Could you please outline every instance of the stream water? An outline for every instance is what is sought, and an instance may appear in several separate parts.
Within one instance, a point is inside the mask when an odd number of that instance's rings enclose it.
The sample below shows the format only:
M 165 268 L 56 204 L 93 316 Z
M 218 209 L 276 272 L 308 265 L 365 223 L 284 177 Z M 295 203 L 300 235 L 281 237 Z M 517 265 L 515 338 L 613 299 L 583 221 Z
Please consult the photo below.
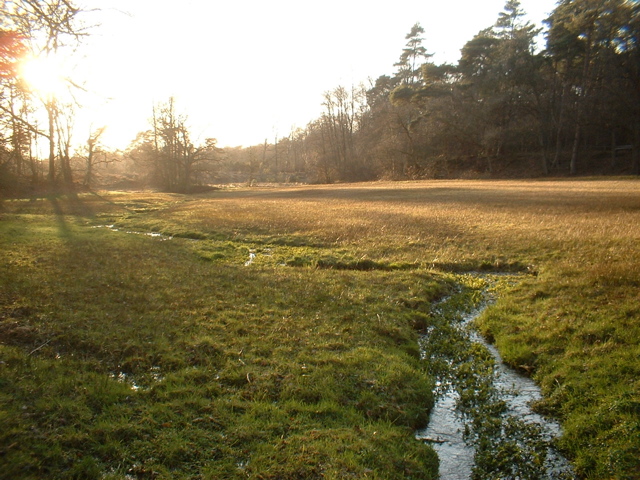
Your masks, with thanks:
M 172 240 L 173 238 L 172 236 L 168 236 L 161 233 L 155 232 L 144 232 L 125 230 L 120 229 L 114 225 L 96 225 L 91 228 L 105 228 L 111 231 L 118 232 L 122 231 L 123 232 L 129 234 L 142 235 L 160 239 L 161 240 Z
M 561 435 L 561 428 L 559 424 L 532 411 L 531 404 L 542 397 L 537 385 L 529 378 L 521 375 L 504 364 L 497 349 L 486 341 L 470 327 L 471 322 L 481 314 L 484 309 L 479 309 L 464 316 L 459 326 L 460 330 L 473 342 L 483 345 L 493 356 L 495 363 L 493 384 L 507 407 L 506 415 L 510 415 L 526 423 L 536 425 L 541 439 L 547 446 L 546 457 L 542 476 L 527 477 L 544 480 L 557 479 L 575 479 L 570 463 L 550 445 L 553 439 Z M 440 393 L 433 408 L 428 426 L 416 434 L 416 438 L 431 443 L 440 458 L 440 480 L 468 480 L 472 478 L 475 461 L 476 450 L 464 436 L 469 427 L 458 407 L 459 394 L 445 378 L 438 388 Z

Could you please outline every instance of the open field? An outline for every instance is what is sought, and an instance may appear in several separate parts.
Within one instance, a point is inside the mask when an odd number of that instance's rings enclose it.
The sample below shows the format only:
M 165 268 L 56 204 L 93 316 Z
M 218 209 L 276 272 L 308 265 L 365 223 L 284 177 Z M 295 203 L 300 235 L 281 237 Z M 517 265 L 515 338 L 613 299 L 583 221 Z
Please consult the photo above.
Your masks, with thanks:
M 3 201 L 0 215 L 0 478 L 434 478 L 438 465 L 432 448 L 413 439 L 414 429 L 425 424 L 433 399 L 433 379 L 418 353 L 417 334 L 433 320 L 431 304 L 466 282 L 469 299 L 477 297 L 464 272 L 518 272 L 518 282 L 501 284 L 497 301 L 478 322 L 482 332 L 495 341 L 507 362 L 537 379 L 546 397 L 537 410 L 559 418 L 566 430 L 560 445 L 582 478 L 640 478 L 640 182 L 635 179 L 573 181 L 449 181 L 226 189 L 190 196 L 143 192 L 102 192 L 77 196 Z

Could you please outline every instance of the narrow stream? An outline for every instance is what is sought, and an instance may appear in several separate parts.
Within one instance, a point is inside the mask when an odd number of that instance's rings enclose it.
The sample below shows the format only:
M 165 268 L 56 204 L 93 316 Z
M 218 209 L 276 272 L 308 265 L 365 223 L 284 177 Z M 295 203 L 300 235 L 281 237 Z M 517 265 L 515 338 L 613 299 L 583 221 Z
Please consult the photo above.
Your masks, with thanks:
M 128 234 L 141 235 L 157 238 L 161 240 L 172 240 L 173 238 L 172 236 L 168 236 L 161 233 L 155 232 L 142 232 L 138 231 L 122 230 L 112 224 L 113 225 L 95 225 L 90 228 L 105 228 L 111 231 L 118 232 L 123 232 Z
M 514 468 L 520 473 L 501 478 L 523 478 L 547 480 L 554 479 L 573 479 L 575 476 L 569 462 L 551 446 L 554 439 L 561 435 L 561 427 L 557 422 L 543 417 L 532 411 L 530 405 L 541 398 L 541 393 L 537 385 L 529 378 L 521 375 L 504 364 L 497 349 L 486 341 L 471 328 L 471 323 L 482 313 L 484 307 L 463 316 L 456 330 L 470 341 L 481 345 L 490 352 L 495 362 L 493 373 L 493 385 L 500 400 L 506 404 L 506 411 L 501 414 L 503 418 L 512 417 L 526 425 L 533 425 L 532 431 L 539 437 L 537 445 L 544 445 L 544 466 L 535 468 L 523 467 Z M 474 477 L 474 468 L 477 451 L 468 436 L 471 420 L 460 412 L 459 403 L 459 391 L 455 388 L 456 379 L 443 377 L 438 386 L 439 395 L 431 414 L 429 426 L 416 433 L 416 438 L 431 443 L 440 458 L 440 480 L 468 480 Z M 424 340 L 426 345 L 427 336 L 435 334 L 432 330 L 426 334 Z M 449 359 L 453 370 L 455 360 Z M 521 445 L 516 438 L 515 443 Z

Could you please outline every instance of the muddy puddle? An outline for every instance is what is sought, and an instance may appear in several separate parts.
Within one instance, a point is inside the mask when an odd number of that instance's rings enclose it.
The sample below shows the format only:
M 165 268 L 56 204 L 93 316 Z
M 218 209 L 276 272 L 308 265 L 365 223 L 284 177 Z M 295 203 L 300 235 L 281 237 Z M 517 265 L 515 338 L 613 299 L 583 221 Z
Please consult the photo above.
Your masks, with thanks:
M 472 328 L 471 323 L 484 311 L 484 307 L 464 315 L 452 329 L 444 333 L 436 327 L 425 334 L 422 340 L 423 356 L 429 361 L 436 361 L 449 366 L 449 374 L 435 375 L 438 379 L 436 403 L 431 413 L 430 422 L 426 428 L 416 433 L 416 438 L 431 444 L 440 458 L 440 480 L 469 480 L 473 478 L 514 478 L 547 480 L 556 479 L 575 479 L 570 463 L 553 447 L 553 441 L 563 433 L 559 424 L 534 412 L 531 405 L 541 398 L 540 388 L 529 378 L 521 375 L 504 364 L 497 349 L 488 343 Z M 462 360 L 450 354 L 443 354 L 433 345 L 444 338 L 453 343 L 464 341 L 466 345 L 480 345 L 490 352 L 494 364 L 491 374 L 478 382 L 489 382 L 490 397 L 493 406 L 500 405 L 502 409 L 497 416 L 504 427 L 490 430 L 479 427 L 491 414 L 482 413 L 482 407 L 470 409 L 462 405 L 460 397 L 469 389 L 469 382 L 462 385 L 456 377 L 456 364 Z M 511 459 L 508 452 L 513 451 L 515 445 L 520 452 Z M 489 430 L 494 437 L 487 439 Z

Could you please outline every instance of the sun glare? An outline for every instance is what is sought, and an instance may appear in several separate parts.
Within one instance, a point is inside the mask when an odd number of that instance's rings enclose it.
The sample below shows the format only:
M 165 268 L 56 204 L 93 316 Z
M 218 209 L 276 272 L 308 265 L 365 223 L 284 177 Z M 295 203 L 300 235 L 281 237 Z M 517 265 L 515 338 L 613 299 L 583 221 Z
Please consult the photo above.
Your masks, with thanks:
M 25 60 L 21 67 L 21 76 L 31 91 L 45 98 L 53 97 L 58 99 L 68 91 L 69 87 L 69 82 L 68 77 L 65 73 L 64 62 L 60 59 L 54 56 L 42 56 L 40 57 L 32 57 Z

